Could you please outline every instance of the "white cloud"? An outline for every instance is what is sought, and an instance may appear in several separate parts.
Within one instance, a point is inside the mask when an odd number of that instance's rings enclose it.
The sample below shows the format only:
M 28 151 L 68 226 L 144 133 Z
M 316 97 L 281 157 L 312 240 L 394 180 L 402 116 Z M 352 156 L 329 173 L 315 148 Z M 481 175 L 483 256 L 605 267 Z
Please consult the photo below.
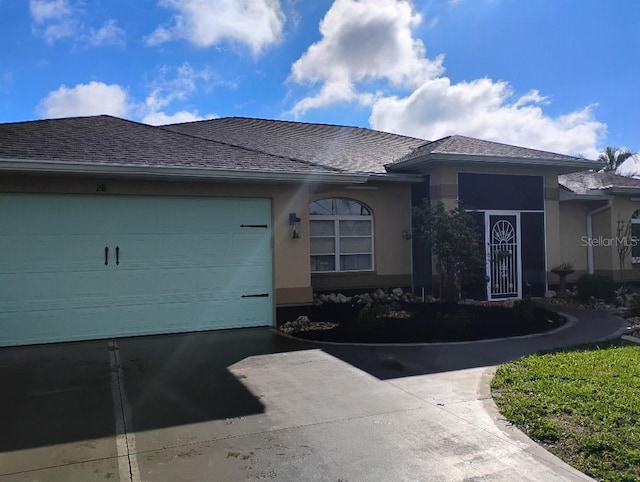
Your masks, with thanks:
M 183 110 L 172 114 L 167 114 L 161 111 L 148 113 L 143 119 L 142 122 L 152 125 L 163 125 L 167 124 L 189 122 L 201 120 L 217 118 L 219 116 L 215 114 L 208 114 L 204 116 L 200 116 L 197 111 L 198 110 L 192 112 Z
M 44 38 L 47 43 L 51 44 L 63 38 L 75 36 L 77 27 L 77 23 L 72 14 L 72 9 L 67 2 L 67 0 L 30 0 L 29 4 L 30 12 L 35 24 L 33 27 L 33 33 Z
M 207 68 L 196 70 L 190 64 L 186 62 L 177 68 L 166 66 L 162 68 L 159 75 L 150 85 L 151 91 L 144 102 L 151 111 L 159 110 L 168 106 L 174 102 L 184 100 L 199 89 L 209 89 L 214 85 L 218 85 L 223 83 L 211 69 Z
M 146 38 L 147 45 L 156 45 L 177 38 L 184 39 L 200 47 L 208 47 L 216 45 L 226 40 L 249 46 L 254 54 L 258 54 L 267 46 L 277 42 L 281 39 L 285 18 L 278 0 L 160 0 L 159 5 L 172 9 L 176 12 L 171 27 L 160 26 Z
M 87 84 L 79 84 L 70 88 L 63 85 L 51 92 L 39 103 L 38 110 L 44 118 L 54 118 L 74 116 L 86 116 L 104 114 L 123 117 L 129 113 L 132 107 L 125 89 L 119 85 L 115 84 L 108 85 L 101 82 L 93 81 Z
M 411 3 L 405 0 L 336 0 L 320 24 L 321 40 L 311 46 L 292 66 L 291 80 L 300 83 L 323 83 L 319 93 L 298 103 L 292 111 L 297 115 L 304 114 L 307 108 L 327 106 L 345 99 L 334 96 L 327 96 L 326 92 L 344 90 L 344 86 L 383 79 L 395 87 L 405 88 L 418 86 L 424 81 L 435 77 L 443 72 L 441 55 L 434 60 L 427 59 L 425 47 L 421 40 L 413 38 L 412 31 L 422 20 L 420 15 L 414 11 Z M 353 99 L 360 99 L 359 95 L 353 95 Z
M 496 82 L 486 78 L 452 85 L 446 76 L 426 82 L 407 97 L 388 97 L 377 99 L 373 106 L 370 121 L 372 128 L 433 140 L 453 134 L 458 134 L 512 144 L 564 153 L 582 154 L 589 157 L 597 157 L 597 144 L 606 132 L 606 125 L 594 119 L 592 105 L 554 118 L 545 114 L 540 106 L 548 101 L 536 91 L 515 97 L 509 84 L 501 81 Z
M 116 19 L 107 20 L 99 29 L 90 28 L 87 37 L 89 44 L 96 47 L 107 45 L 124 45 L 125 41 L 125 31 L 116 25 Z
M 177 67 L 166 66 L 161 69 L 159 74 L 155 80 L 148 85 L 149 92 L 139 109 L 143 112 L 143 122 L 156 125 L 177 122 L 183 122 L 217 117 L 217 114 L 208 114 L 201 117 L 196 110 L 182 110 L 170 115 L 163 112 L 169 107 L 177 103 L 184 102 L 196 92 L 205 92 L 219 85 L 234 86 L 220 79 L 218 75 L 210 68 L 195 69 L 187 62 Z
M 40 23 L 51 20 L 57 20 L 70 14 L 71 10 L 66 0 L 30 0 L 29 5 L 30 12 L 35 22 Z
M 167 28 L 159 26 L 148 36 L 145 39 L 146 44 L 150 46 L 154 46 L 170 41 L 173 37 L 173 33 Z
M 289 82 L 312 86 L 312 93 L 298 101 L 290 112 L 296 119 L 310 110 L 341 104 L 354 103 L 371 106 L 370 124 L 374 128 L 433 140 L 452 134 L 460 134 L 546 150 L 597 157 L 597 143 L 606 133 L 606 125 L 596 120 L 593 113 L 594 106 L 586 106 L 556 117 L 546 114 L 542 108 L 551 101 L 536 90 L 516 95 L 509 83 L 486 78 L 456 83 L 443 76 L 443 55 L 432 60 L 426 57 L 426 49 L 421 40 L 414 37 L 414 30 L 422 23 L 422 18 L 414 9 L 410 0 L 336 0 L 320 24 L 321 40 L 311 46 L 292 66 Z

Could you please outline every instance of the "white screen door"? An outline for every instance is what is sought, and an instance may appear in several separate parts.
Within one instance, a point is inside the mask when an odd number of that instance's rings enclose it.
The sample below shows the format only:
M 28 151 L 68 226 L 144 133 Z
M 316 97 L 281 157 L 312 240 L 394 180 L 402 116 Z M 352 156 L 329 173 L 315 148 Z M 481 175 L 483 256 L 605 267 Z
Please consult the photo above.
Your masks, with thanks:
M 521 263 L 520 240 L 520 213 L 486 212 L 485 217 L 485 240 L 487 248 L 487 276 L 489 280 L 488 289 L 488 300 L 494 300 L 521 297 Z

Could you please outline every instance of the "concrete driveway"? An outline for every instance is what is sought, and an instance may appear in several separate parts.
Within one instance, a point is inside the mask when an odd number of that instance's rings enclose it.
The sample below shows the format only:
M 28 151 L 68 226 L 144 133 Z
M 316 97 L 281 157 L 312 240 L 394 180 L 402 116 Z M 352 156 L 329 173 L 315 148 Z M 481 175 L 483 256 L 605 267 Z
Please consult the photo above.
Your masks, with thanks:
M 555 334 L 504 341 L 406 347 L 351 347 L 301 343 L 281 336 L 266 328 L 0 349 L 0 481 L 242 481 L 246 480 L 409 481 L 505 480 L 548 481 L 590 480 L 538 447 L 499 419 L 487 388 L 495 364 L 538 350 L 602 339 L 622 329 L 625 323 L 613 316 L 579 311 L 580 322 Z

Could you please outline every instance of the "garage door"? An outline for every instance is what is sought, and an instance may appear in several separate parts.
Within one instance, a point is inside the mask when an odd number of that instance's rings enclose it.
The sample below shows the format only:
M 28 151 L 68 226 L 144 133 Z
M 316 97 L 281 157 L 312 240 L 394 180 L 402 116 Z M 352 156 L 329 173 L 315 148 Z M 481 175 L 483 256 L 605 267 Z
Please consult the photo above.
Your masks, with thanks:
M 8 194 L 0 194 L 0 346 L 13 345 L 267 325 L 272 324 L 271 208 L 269 199 L 256 199 Z

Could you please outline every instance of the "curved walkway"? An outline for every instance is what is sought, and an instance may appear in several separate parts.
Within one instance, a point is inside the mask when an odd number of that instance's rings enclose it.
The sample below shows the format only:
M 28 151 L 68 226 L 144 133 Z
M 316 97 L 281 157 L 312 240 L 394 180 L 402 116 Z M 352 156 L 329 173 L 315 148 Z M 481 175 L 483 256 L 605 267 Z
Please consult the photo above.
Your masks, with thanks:
M 302 342 L 278 335 L 273 329 L 262 328 L 60 344 L 0 349 L 0 386 L 11 387 L 0 394 L 0 482 L 32 480 L 111 480 L 160 482 L 177 480 L 380 481 L 566 481 L 589 480 L 501 421 L 488 391 L 494 366 L 529 353 L 603 340 L 620 334 L 626 323 L 608 314 L 550 306 L 577 318 L 576 323 L 556 332 L 522 338 L 465 343 L 412 346 L 341 346 Z

